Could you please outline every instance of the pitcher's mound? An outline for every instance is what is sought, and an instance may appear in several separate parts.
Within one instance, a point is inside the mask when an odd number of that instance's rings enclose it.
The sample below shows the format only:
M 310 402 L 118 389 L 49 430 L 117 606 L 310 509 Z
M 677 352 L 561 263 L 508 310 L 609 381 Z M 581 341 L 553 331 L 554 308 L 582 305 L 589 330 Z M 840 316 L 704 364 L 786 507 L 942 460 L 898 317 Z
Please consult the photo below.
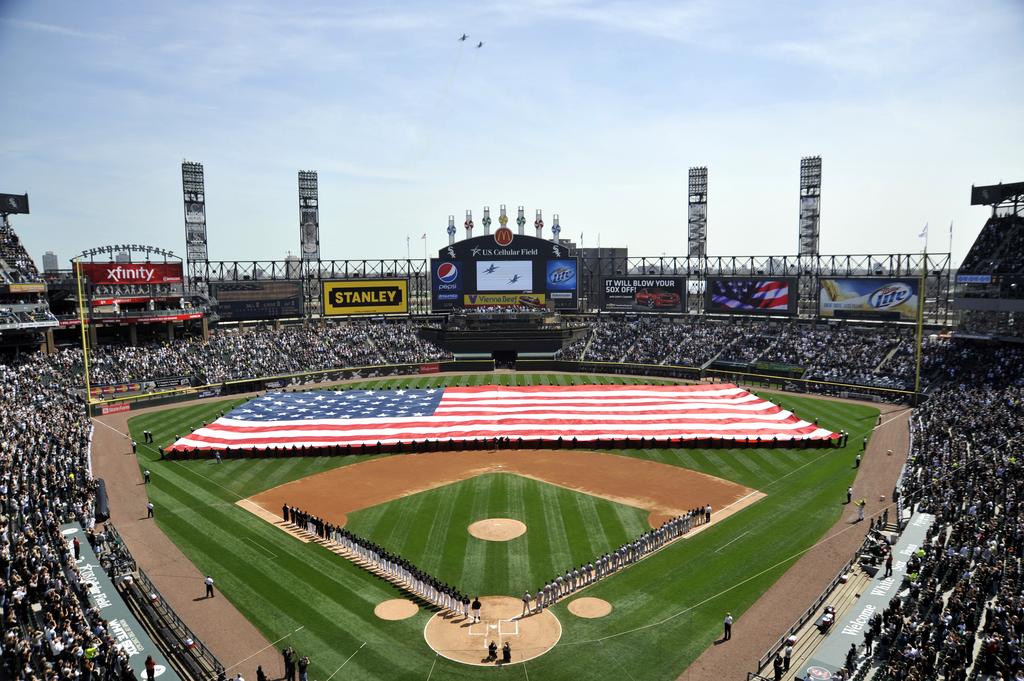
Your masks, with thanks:
M 396 621 L 410 618 L 418 612 L 418 607 L 414 602 L 404 599 L 392 599 L 379 603 L 374 610 L 374 614 L 379 618 L 383 620 Z
M 611 613 L 612 609 L 612 605 L 608 602 L 602 599 L 591 597 L 582 597 L 571 601 L 568 605 L 568 610 L 573 614 L 582 618 L 598 618 L 603 617 Z
M 439 613 L 430 618 L 425 626 L 424 637 L 429 646 L 438 654 L 448 659 L 467 664 L 492 667 L 495 663 L 486 660 L 488 644 L 493 641 L 498 645 L 499 653 L 506 640 L 511 645 L 513 664 L 536 658 L 554 647 L 562 633 L 560 622 L 549 609 L 520 619 L 522 612 L 522 601 L 518 598 L 502 596 L 487 596 L 480 598 L 482 605 L 480 623 L 474 623 L 472 616 L 467 618 L 449 613 Z
M 519 520 L 504 518 L 493 518 L 477 521 L 469 525 L 467 529 L 471 535 L 479 539 L 489 541 L 508 541 L 524 534 L 527 530 L 527 526 Z

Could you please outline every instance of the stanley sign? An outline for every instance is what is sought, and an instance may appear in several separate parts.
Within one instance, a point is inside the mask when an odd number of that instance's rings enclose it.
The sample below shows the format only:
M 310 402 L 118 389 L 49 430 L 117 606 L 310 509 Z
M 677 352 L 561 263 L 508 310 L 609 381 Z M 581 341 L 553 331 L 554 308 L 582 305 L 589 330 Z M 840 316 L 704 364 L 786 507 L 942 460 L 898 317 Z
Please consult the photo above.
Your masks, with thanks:
M 322 287 L 323 315 L 328 316 L 371 314 L 408 314 L 408 281 L 403 279 L 382 279 L 380 280 L 346 280 L 324 281 Z

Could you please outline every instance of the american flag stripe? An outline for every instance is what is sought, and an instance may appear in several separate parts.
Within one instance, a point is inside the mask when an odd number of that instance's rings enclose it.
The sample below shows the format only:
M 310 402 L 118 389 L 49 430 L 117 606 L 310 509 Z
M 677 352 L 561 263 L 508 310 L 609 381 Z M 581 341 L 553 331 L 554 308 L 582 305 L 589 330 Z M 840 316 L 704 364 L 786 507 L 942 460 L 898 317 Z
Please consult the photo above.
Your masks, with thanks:
M 830 439 L 838 435 L 800 419 L 776 405 L 731 385 L 698 386 L 585 386 L 494 387 L 486 386 L 374 391 L 319 391 L 303 393 L 274 393 L 255 399 L 176 442 L 170 450 L 350 446 L 450 440 L 456 442 L 498 437 L 538 441 L 652 438 L 675 440 L 715 437 L 736 440 L 761 439 Z

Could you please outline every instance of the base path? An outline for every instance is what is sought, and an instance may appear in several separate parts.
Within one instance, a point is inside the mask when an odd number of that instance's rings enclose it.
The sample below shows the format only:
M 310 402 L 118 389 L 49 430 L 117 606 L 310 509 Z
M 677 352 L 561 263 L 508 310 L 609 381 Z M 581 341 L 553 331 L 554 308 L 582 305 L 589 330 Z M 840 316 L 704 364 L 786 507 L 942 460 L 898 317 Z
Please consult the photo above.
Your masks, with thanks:
M 676 466 L 613 454 L 570 450 L 496 450 L 487 452 L 437 452 L 388 456 L 337 468 L 284 484 L 253 496 L 249 500 L 280 520 L 283 504 L 294 504 L 337 525 L 344 525 L 349 513 L 437 487 L 491 473 L 511 473 L 649 511 L 649 523 L 654 527 L 700 504 L 712 504 L 716 522 L 759 500 L 764 494 L 739 484 Z
M 679 676 L 679 681 L 721 681 L 725 679 L 745 679 L 748 672 L 756 671 L 758 659 L 780 639 L 819 595 L 861 544 L 869 528 L 869 522 L 854 523 L 857 509 L 851 504 L 843 507 L 843 512 L 836 524 L 748 609 L 734 622 L 732 640 L 710 647 Z M 890 518 L 895 518 L 895 506 L 889 498 L 908 454 L 910 409 L 901 405 L 870 404 L 882 411 L 882 423 L 875 427 L 853 486 L 853 499 L 867 498 L 866 518 L 877 517 L 888 507 Z M 706 607 L 718 605 L 722 616 L 731 608 L 728 593 Z M 860 404 L 867 403 L 833 398 L 839 401 Z M 840 506 L 844 499 L 835 500 Z
M 492 640 L 498 645 L 500 659 L 502 645 L 507 641 L 512 649 L 512 664 L 529 660 L 539 656 L 551 649 L 560 639 L 562 631 L 560 622 L 551 611 L 547 610 L 521 618 L 523 606 L 521 599 L 504 596 L 481 597 L 481 622 L 474 622 L 472 617 L 438 613 L 428 620 L 424 630 L 424 636 L 427 643 L 436 653 L 448 659 L 466 664 L 485 666 L 494 666 L 494 661 L 487 661 L 487 647 Z

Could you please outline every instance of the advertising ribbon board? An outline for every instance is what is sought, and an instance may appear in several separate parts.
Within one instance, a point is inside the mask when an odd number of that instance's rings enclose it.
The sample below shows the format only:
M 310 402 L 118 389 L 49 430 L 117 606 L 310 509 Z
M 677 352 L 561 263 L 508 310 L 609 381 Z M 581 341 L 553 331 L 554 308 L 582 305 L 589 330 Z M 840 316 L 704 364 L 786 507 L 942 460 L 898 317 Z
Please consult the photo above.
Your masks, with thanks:
M 360 279 L 356 280 L 335 280 L 322 282 L 322 294 L 323 316 L 331 316 L 377 314 L 407 314 L 409 309 L 408 298 L 408 282 L 404 279 Z

